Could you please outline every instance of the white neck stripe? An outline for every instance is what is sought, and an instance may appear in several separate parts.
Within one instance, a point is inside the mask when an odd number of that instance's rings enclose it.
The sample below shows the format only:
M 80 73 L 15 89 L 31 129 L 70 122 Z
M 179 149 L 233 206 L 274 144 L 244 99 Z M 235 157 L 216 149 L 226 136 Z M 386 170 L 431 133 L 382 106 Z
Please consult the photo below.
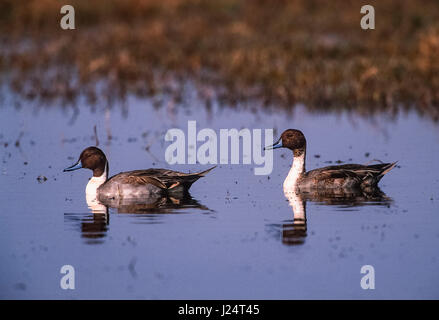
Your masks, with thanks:
M 97 194 L 97 190 L 102 184 L 106 182 L 107 178 L 107 162 L 105 165 L 104 171 L 102 175 L 98 177 L 94 177 L 94 176 L 90 179 L 86 187 L 86 194 L 92 196 L 96 196 Z
M 301 155 L 294 157 L 292 165 L 283 185 L 284 186 L 284 190 L 291 190 L 296 188 L 296 186 L 297 182 L 300 177 L 305 171 L 305 162 L 306 152 L 303 152 Z

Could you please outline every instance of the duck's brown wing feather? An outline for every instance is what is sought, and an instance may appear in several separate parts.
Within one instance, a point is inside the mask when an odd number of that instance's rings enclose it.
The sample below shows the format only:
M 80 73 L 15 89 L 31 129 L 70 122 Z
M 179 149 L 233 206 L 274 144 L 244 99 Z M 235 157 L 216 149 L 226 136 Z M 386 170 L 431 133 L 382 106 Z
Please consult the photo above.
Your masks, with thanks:
M 306 173 L 307 178 L 322 180 L 328 179 L 347 178 L 354 179 L 363 180 L 369 177 L 381 177 L 392 169 L 396 164 L 396 162 L 392 163 L 387 163 L 372 165 L 349 164 L 343 165 L 333 166 L 329 166 L 313 170 Z
M 165 169 L 155 168 L 143 170 L 136 170 L 119 174 L 122 183 L 133 184 L 151 184 L 156 186 L 162 189 L 170 189 L 174 188 L 179 185 L 185 185 L 183 186 L 188 187 L 193 183 L 201 177 L 203 176 L 215 167 L 206 170 L 201 172 L 195 173 L 184 173 L 176 171 Z
M 344 169 L 333 169 L 327 170 L 323 168 L 310 171 L 311 172 L 306 173 L 303 181 L 307 181 L 309 183 L 313 186 L 327 188 L 352 186 L 361 184 L 362 179 L 356 174 L 352 171 Z
M 156 186 L 162 189 L 167 189 L 167 186 L 163 182 L 158 179 L 154 177 L 138 174 L 133 175 L 129 173 L 120 179 L 120 182 L 124 184 L 137 185 L 144 185 L 151 184 Z

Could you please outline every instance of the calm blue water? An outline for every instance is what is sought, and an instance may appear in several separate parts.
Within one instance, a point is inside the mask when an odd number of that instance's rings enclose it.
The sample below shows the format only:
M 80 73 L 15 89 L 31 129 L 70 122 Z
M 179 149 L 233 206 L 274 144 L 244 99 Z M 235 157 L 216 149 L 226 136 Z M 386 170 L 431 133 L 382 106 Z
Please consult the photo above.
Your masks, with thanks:
M 18 110 L 6 100 L 0 110 L 0 297 L 20 299 L 114 299 L 282 299 L 322 298 L 397 299 L 439 299 L 439 169 L 439 126 L 415 113 L 401 114 L 392 119 L 383 115 L 374 119 L 366 119 L 346 114 L 312 115 L 299 106 L 293 113 L 213 108 L 209 113 L 195 101 L 189 107 L 154 109 L 148 100 L 133 99 L 128 99 L 125 111 L 119 108 L 109 110 L 99 107 L 93 112 L 85 104 L 77 109 L 47 108 L 24 105 Z M 308 200 L 306 204 L 306 226 L 293 226 L 293 211 L 282 191 L 282 184 L 292 160 L 289 151 L 274 152 L 274 168 L 271 176 L 254 176 L 253 165 L 222 164 L 191 188 L 192 201 L 183 205 L 177 203 L 165 204 L 162 209 L 128 207 L 109 210 L 109 214 L 93 214 L 86 204 L 84 190 L 91 172 L 84 170 L 63 174 L 62 169 L 74 163 L 82 149 L 95 143 L 93 125 L 97 126 L 99 141 L 110 162 L 110 174 L 135 169 L 163 167 L 184 171 L 194 171 L 208 168 L 200 164 L 170 166 L 163 160 L 168 143 L 164 141 L 164 133 L 171 128 L 187 130 L 187 120 L 197 120 L 197 129 L 211 128 L 217 131 L 222 128 L 275 128 L 277 137 L 286 128 L 298 128 L 304 132 L 308 141 L 307 170 L 338 161 L 364 163 L 377 159 L 386 162 L 399 160 L 399 166 L 386 175 L 380 183 L 381 189 L 389 199 L 385 201 L 329 204 L 324 201 Z M 372 265 L 375 270 L 375 290 L 363 290 L 360 285 L 362 265 Z M 62 290 L 60 268 L 68 264 L 75 268 L 75 290 Z

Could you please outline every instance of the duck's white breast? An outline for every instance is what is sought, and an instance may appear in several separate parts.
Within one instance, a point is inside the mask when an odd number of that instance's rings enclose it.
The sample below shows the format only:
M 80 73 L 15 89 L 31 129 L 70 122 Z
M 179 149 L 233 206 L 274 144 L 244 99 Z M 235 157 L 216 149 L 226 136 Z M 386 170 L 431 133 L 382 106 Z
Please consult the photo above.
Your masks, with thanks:
M 86 195 L 93 196 L 93 194 L 96 198 L 97 193 L 97 189 L 107 180 L 107 176 L 105 171 L 101 176 L 97 177 L 95 177 L 93 176 L 89 181 L 86 187 Z

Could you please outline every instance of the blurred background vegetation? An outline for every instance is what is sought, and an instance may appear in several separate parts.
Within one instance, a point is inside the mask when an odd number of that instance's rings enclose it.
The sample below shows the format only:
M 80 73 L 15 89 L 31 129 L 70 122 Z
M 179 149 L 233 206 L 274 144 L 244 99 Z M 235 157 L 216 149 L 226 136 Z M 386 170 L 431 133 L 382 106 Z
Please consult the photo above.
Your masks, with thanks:
M 395 113 L 400 109 L 414 109 L 439 121 L 439 0 L 381 0 L 377 1 L 337 0 L 326 1 L 310 0 L 283 1 L 279 0 L 91 0 L 72 0 L 67 2 L 58 0 L 1 0 L 0 5 L 0 65 L 3 85 L 9 86 L 17 97 L 38 101 L 46 105 L 74 105 L 79 97 L 85 97 L 90 104 L 123 102 L 130 95 L 150 97 L 158 107 L 169 100 L 176 104 L 189 102 L 187 91 L 195 92 L 208 107 L 215 101 L 230 107 L 248 104 L 292 109 L 298 103 L 304 103 L 308 109 L 317 111 L 350 110 L 366 115 L 380 111 Z M 60 8 L 65 4 L 74 5 L 76 17 L 76 30 L 62 30 L 59 25 L 61 17 Z M 369 4 L 375 7 L 375 30 L 360 29 L 361 5 Z

